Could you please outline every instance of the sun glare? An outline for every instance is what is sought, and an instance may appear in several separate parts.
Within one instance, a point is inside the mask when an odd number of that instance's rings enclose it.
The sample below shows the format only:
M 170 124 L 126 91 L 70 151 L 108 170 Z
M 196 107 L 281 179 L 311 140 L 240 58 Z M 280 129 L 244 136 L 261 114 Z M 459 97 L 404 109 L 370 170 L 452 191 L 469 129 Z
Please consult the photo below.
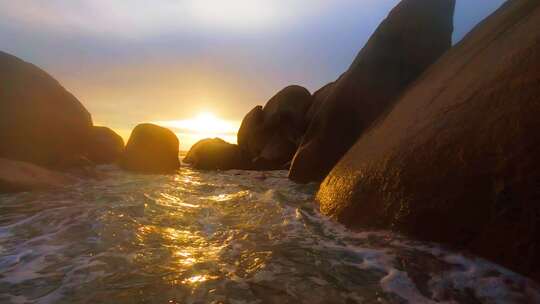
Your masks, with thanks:
M 161 121 L 155 122 L 160 125 L 169 128 L 176 133 L 180 140 L 182 150 L 187 150 L 196 142 L 201 139 L 219 137 L 231 143 L 236 143 L 236 136 L 240 123 L 236 121 L 226 120 L 219 118 L 211 112 L 205 112 L 200 113 L 192 119 Z
M 232 122 L 220 119 L 210 112 L 202 112 L 193 119 L 182 120 L 174 121 L 169 122 L 169 126 L 188 131 L 191 133 L 206 134 L 213 134 L 217 135 L 222 134 L 237 133 L 237 128 Z

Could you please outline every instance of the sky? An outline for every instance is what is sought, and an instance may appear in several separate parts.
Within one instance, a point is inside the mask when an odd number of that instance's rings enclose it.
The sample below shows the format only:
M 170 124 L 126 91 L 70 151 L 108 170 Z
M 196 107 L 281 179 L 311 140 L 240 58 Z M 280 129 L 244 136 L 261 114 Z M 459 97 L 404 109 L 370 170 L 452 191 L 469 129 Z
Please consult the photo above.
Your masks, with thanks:
M 186 149 L 197 139 L 204 136 L 218 135 L 230 141 L 235 141 L 234 130 L 247 112 L 256 105 L 263 104 L 277 91 L 290 84 L 302 85 L 312 92 L 336 78 L 345 71 L 369 37 L 398 0 L 80 0 L 0 0 L 0 50 L 13 54 L 46 70 L 85 105 L 92 115 L 95 124 L 110 126 L 126 138 L 133 127 L 139 122 L 159 122 L 175 130 L 179 135 L 182 149 Z M 457 0 L 454 42 L 458 42 L 475 25 L 501 5 L 505 0 Z M 209 126 L 213 132 L 195 130 L 194 126 Z M 223 131 L 213 130 L 222 126 Z

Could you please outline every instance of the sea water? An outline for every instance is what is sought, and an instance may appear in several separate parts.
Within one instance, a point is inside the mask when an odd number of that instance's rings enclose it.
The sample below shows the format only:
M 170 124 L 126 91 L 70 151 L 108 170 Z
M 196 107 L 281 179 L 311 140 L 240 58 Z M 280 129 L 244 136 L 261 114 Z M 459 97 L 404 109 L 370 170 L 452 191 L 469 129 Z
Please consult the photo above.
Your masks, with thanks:
M 175 175 L 141 175 L 123 172 L 112 166 L 98 168 L 107 177 L 97 180 L 87 180 L 66 188 L 37 192 L 0 195 L 0 303 L 229 303 L 233 304 L 268 303 L 540 303 L 540 289 L 535 283 L 506 269 L 465 253 L 454 252 L 437 245 L 418 242 L 384 231 L 350 231 L 319 214 L 314 198 L 316 185 L 299 185 L 287 180 L 285 171 L 251 172 L 242 171 L 210 172 L 198 171 L 185 166 Z

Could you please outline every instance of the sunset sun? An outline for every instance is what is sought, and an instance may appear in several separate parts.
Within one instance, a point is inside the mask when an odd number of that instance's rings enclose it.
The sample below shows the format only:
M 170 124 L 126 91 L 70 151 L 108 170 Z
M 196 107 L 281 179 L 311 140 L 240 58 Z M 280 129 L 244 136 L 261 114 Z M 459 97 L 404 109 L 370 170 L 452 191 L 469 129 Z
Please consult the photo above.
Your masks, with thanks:
M 213 113 L 209 112 L 200 112 L 195 118 L 191 120 L 187 120 L 183 121 L 185 128 L 189 129 L 194 132 L 198 133 L 209 134 L 218 134 L 226 132 L 235 132 L 236 130 L 232 124 L 224 120 L 217 118 Z
M 200 111 L 195 117 L 187 119 L 163 121 L 155 122 L 158 124 L 172 129 L 172 130 L 183 138 L 180 144 L 182 149 L 189 149 L 190 146 L 199 140 L 206 138 L 220 137 L 231 143 L 236 143 L 236 136 L 240 123 L 239 121 L 229 120 L 220 118 L 210 111 Z

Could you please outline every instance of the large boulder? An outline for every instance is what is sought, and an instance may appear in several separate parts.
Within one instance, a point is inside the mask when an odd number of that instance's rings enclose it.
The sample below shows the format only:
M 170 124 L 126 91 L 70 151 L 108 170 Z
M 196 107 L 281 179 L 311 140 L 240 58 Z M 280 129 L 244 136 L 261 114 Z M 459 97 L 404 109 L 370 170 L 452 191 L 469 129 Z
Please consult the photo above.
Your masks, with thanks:
M 0 158 L 0 193 L 18 192 L 60 187 L 74 183 L 78 180 L 67 175 L 44 168 L 33 164 L 20 161 L 16 161 Z
M 306 114 L 312 102 L 312 97 L 308 90 L 300 86 L 293 85 L 285 88 L 279 92 L 268 101 L 264 107 L 257 106 L 247 114 L 242 123 L 238 135 L 238 141 L 240 148 L 248 152 L 256 167 L 261 163 L 260 169 L 280 169 L 291 160 L 306 129 L 307 125 Z
M 249 154 L 252 158 L 258 156 L 260 152 L 264 146 L 264 140 L 266 136 L 257 136 L 263 133 L 264 121 L 264 115 L 262 110 L 262 106 L 258 105 L 248 112 L 242 121 L 239 129 L 237 135 L 237 141 L 239 146 Z
M 124 149 L 124 141 L 122 137 L 109 128 L 101 126 L 95 126 L 91 128 L 86 150 L 89 160 L 97 164 L 108 164 L 116 162 L 120 157 Z
M 47 73 L 35 66 L 7 53 L 0 52 L 0 157 L 25 161 L 47 166 L 53 166 L 67 158 L 71 158 L 77 155 L 84 155 L 84 148 L 92 122 L 90 114 L 78 100 Z
M 313 94 L 313 101 L 306 114 L 306 121 L 309 125 L 313 120 L 316 116 L 316 115 L 330 94 L 334 86 L 333 82 L 327 84 L 318 90 Z
M 173 132 L 163 127 L 147 123 L 138 125 L 133 129 L 120 162 L 120 166 L 127 170 L 142 173 L 173 173 L 180 168 L 179 153 L 179 140 Z
M 207 139 L 203 139 L 192 146 L 183 161 L 190 164 L 196 169 L 211 170 L 249 169 L 251 168 L 251 162 L 247 154 L 237 145 L 230 144 L 219 138 L 211 138 Z
M 384 119 L 361 137 L 335 167 L 322 184 L 317 197 L 322 212 L 351 227 L 363 227 L 391 229 L 427 240 L 443 242 L 470 250 L 522 273 L 540 280 L 540 154 L 540 2 L 536 0 L 509 0 L 498 11 L 483 22 L 425 73 L 402 97 Z
M 299 182 L 321 181 L 364 131 L 388 109 L 408 85 L 414 81 L 424 70 L 450 48 L 453 29 L 453 17 L 455 0 L 403 0 L 391 12 L 378 28 L 358 55 L 350 67 L 331 87 L 329 94 L 316 111 L 315 116 L 312 120 L 300 146 L 294 157 L 289 176 L 293 180 Z
M 295 144 L 299 144 L 300 139 L 303 135 L 307 126 L 305 115 L 312 102 L 312 97 L 309 91 L 303 87 L 296 85 L 291 85 L 281 90 L 267 102 L 263 109 L 264 121 L 265 128 L 271 130 L 272 135 L 277 134 L 281 135 L 286 140 Z

